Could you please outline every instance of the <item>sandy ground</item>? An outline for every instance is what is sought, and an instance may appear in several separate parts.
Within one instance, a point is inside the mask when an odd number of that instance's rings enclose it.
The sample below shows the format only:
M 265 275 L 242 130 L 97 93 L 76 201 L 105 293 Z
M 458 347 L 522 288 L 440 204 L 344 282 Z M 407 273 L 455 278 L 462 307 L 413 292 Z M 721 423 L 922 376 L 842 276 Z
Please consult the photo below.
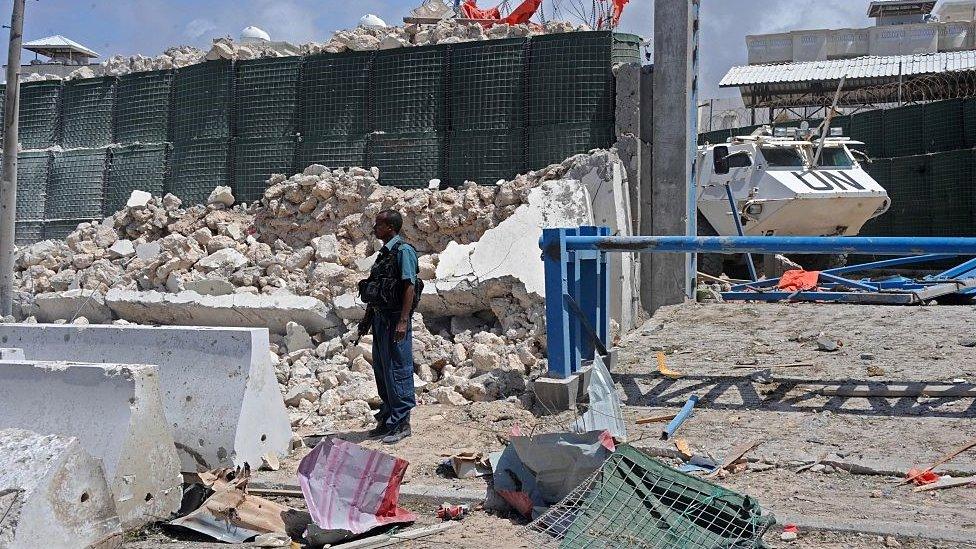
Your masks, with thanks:
M 673 443 L 659 441 L 662 424 L 634 425 L 635 419 L 676 410 L 694 393 L 701 399 L 694 416 L 676 433 L 696 452 L 722 460 L 735 445 L 754 440 L 761 444 L 748 455 L 749 469 L 717 480 L 718 484 L 755 497 L 782 522 L 795 521 L 848 532 L 819 531 L 803 528 L 798 541 L 779 541 L 782 525 L 775 526 L 765 540 L 770 547 L 823 549 L 892 547 L 929 548 L 976 547 L 976 489 L 966 487 L 921 493 L 896 483 L 909 467 L 927 464 L 976 435 L 976 398 L 851 398 L 818 396 L 820 386 L 857 382 L 877 384 L 908 381 L 941 384 L 960 379 L 976 383 L 976 347 L 967 346 L 976 335 L 976 306 L 885 307 L 805 304 L 799 305 L 705 304 L 666 308 L 620 342 L 620 358 L 614 377 L 625 400 L 630 443 L 677 465 Z M 514 426 L 530 433 L 564 430 L 574 415 L 539 416 L 512 402 L 478 403 L 459 408 L 438 405 L 420 406 L 414 413 L 413 436 L 391 448 L 363 438 L 364 425 L 342 423 L 336 433 L 301 432 L 306 436 L 336 435 L 393 453 L 410 461 L 405 481 L 413 485 L 485 490 L 483 479 L 447 479 L 436 471 L 445 454 L 463 450 L 498 451 Z M 396 544 L 401 547 L 528 547 L 519 533 L 523 521 L 476 511 L 450 530 L 424 539 Z M 175 539 L 155 529 L 127 541 L 125 548 L 165 547 L 201 549 L 211 544 Z M 303 448 L 288 458 L 279 471 L 256 473 L 256 482 L 295 485 L 297 461 L 309 450 Z M 976 474 L 976 448 L 938 469 L 958 476 Z M 401 503 L 419 515 L 418 525 L 435 523 L 432 505 L 406 498 Z M 665 352 L 667 366 L 683 375 L 677 380 L 657 375 L 655 353 Z M 817 338 L 826 337 L 841 343 L 837 352 L 818 351 Z M 819 460 L 825 462 L 802 473 L 796 469 Z M 300 508 L 302 500 L 281 500 Z M 895 538 L 894 532 L 917 533 Z

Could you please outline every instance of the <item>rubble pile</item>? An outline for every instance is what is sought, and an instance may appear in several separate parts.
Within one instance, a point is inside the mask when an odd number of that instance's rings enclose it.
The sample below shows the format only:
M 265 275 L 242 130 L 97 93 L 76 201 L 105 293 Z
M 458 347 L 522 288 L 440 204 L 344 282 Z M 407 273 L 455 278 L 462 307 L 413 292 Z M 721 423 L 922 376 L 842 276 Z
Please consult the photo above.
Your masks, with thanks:
M 228 187 L 216 187 L 206 205 L 184 206 L 176 196 L 154 197 L 136 190 L 124 209 L 100 222 L 82 224 L 63 241 L 45 241 L 17 250 L 18 315 L 28 321 L 127 322 L 117 309 L 108 310 L 114 292 L 175 295 L 198 299 L 216 296 L 309 296 L 324 309 L 338 316 L 335 323 L 314 327 L 297 319 L 272 337 L 276 376 L 294 419 L 323 416 L 368 419 L 379 400 L 373 379 L 371 339 L 354 344 L 356 323 L 365 313 L 355 294 L 356 283 L 364 277 L 380 244 L 370 233 L 374 217 L 381 209 L 394 208 L 404 213 L 403 236 L 418 248 L 420 277 L 430 282 L 414 320 L 415 382 L 422 399 L 455 405 L 518 396 L 525 391 L 527 379 L 544 370 L 544 304 L 540 294 L 527 291 L 522 282 L 513 276 L 438 277 L 439 255 L 447 249 L 462 249 L 514 215 L 533 192 L 549 192 L 586 154 L 488 187 L 468 183 L 460 188 L 405 190 L 379 185 L 377 168 L 330 169 L 316 164 L 293 176 L 274 175 L 261 201 L 237 205 Z M 580 203 L 580 194 L 565 198 Z

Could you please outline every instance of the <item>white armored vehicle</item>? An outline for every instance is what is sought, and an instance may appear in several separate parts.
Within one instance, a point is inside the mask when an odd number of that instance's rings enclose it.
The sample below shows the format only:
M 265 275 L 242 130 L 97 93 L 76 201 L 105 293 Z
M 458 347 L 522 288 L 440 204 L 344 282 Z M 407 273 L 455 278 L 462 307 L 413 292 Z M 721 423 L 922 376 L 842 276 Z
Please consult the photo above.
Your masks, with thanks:
M 777 129 L 777 134 L 772 136 L 768 127 L 762 127 L 751 135 L 731 138 L 727 143 L 707 144 L 699 148 L 699 165 L 697 191 L 699 235 L 738 235 L 734 214 L 740 221 L 743 234 L 749 236 L 855 236 L 867 221 L 886 212 L 891 205 L 886 190 L 864 170 L 859 160 L 867 161 L 867 157 L 850 146 L 862 144 L 840 136 L 837 128 L 831 130 L 832 137 L 816 137 L 807 129 Z M 796 259 L 807 268 L 820 269 L 842 265 L 846 256 L 808 256 Z M 723 255 L 703 255 L 700 260 L 702 272 L 717 275 L 723 270 Z

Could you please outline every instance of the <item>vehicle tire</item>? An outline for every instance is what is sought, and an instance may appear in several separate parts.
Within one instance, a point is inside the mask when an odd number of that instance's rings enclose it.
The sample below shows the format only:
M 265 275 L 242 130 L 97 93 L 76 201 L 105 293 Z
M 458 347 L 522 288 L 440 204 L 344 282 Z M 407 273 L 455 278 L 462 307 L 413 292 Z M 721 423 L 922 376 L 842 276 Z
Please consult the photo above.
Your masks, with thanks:
M 716 277 L 721 276 L 724 272 L 724 267 L 725 257 L 721 254 L 698 254 L 698 270 L 703 273 Z M 697 215 L 697 231 L 699 236 L 718 236 L 717 232 L 711 225 L 703 215 L 699 212 Z
M 794 261 L 802 266 L 805 270 L 812 271 L 821 271 L 847 266 L 848 253 L 843 254 L 800 254 L 788 256 Z

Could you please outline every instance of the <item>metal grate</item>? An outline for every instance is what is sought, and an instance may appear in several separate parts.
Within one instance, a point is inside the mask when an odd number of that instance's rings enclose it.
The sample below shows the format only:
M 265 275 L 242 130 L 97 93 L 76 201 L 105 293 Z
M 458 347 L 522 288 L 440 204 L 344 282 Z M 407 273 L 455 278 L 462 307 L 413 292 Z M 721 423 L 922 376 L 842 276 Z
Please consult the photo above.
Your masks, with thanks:
M 443 179 L 441 167 L 442 161 L 443 139 L 440 133 L 394 134 L 374 133 L 370 137 L 367 149 L 367 162 L 370 167 L 376 166 L 380 171 L 380 183 L 401 188 L 426 188 L 432 179 Z
M 236 64 L 235 96 L 235 135 L 249 137 L 294 135 L 297 131 L 298 90 L 301 57 L 285 57 L 241 61 Z
M 906 106 L 885 111 L 883 119 L 883 130 L 884 156 L 889 158 L 922 154 L 926 153 L 926 145 L 923 135 L 923 131 L 925 123 L 925 104 Z
M 552 164 L 560 163 L 570 156 L 587 152 L 593 149 L 601 149 L 611 147 L 613 143 L 613 123 L 605 121 L 590 123 L 564 123 L 528 128 L 528 169 L 540 169 Z
M 45 200 L 47 183 L 50 172 L 50 166 L 51 154 L 45 151 L 26 151 L 18 153 L 16 212 L 16 220 L 42 220 L 45 215 Z M 2 155 L 0 155 L 0 162 L 2 162 Z M 0 176 L 2 176 L 2 169 L 0 169 Z
M 776 521 L 771 515 L 764 515 L 757 501 L 703 480 L 675 471 L 628 445 L 621 445 L 597 472 L 564 499 L 526 527 L 524 532 L 533 547 L 558 547 L 562 549 L 575 549 L 608 547 L 658 549 L 684 548 L 689 549 L 735 548 L 742 549 L 763 547 L 762 536 Z
M 61 142 L 64 148 L 95 147 L 103 146 L 113 143 L 113 108 L 115 100 L 116 77 L 109 77 L 70 80 L 63 87 L 63 120 Z
M 501 179 L 508 180 L 513 178 L 516 174 L 525 172 L 525 150 L 524 135 L 522 131 L 497 130 L 493 131 L 456 131 L 451 133 L 448 142 L 449 153 L 446 178 L 448 184 L 458 186 L 467 181 L 474 181 L 483 185 L 492 185 Z
M 976 147 L 976 98 L 968 98 L 964 100 L 962 125 L 964 130 L 965 144 L 966 147 Z
M 296 137 L 260 137 L 258 138 L 241 138 L 235 141 L 234 166 L 234 181 L 233 192 L 237 202 L 252 202 L 260 199 L 267 187 L 267 181 L 273 173 L 288 174 L 292 171 L 295 159 Z
M 929 218 L 931 225 L 930 235 L 966 237 L 976 235 L 974 203 L 973 169 L 974 151 L 969 149 L 934 154 L 930 156 L 925 181 L 925 200 L 917 201 L 910 205 L 916 216 Z
M 76 219 L 62 219 L 45 221 L 43 225 L 43 231 L 44 239 L 50 240 L 51 239 L 62 240 L 67 237 L 70 233 L 74 232 L 81 223 L 91 222 L 95 221 L 95 218 L 80 218 Z
M 173 151 L 165 191 L 179 197 L 187 206 L 205 203 L 210 194 L 216 186 L 227 185 L 230 180 L 230 141 L 226 139 L 195 139 L 197 140 L 178 141 L 173 144 Z
M 233 94 L 232 89 L 234 73 L 232 63 L 226 60 L 217 60 L 191 65 L 177 69 L 174 81 L 174 87 L 171 126 L 171 138 L 173 142 L 201 138 L 227 138 L 231 135 L 230 122 L 230 114 Z
M 528 122 L 531 127 L 558 123 L 614 120 L 614 77 L 612 73 L 612 34 L 607 32 L 585 32 L 552 34 L 532 38 L 529 62 L 528 93 Z
M 966 148 L 963 109 L 964 101 L 960 99 L 954 99 L 925 104 L 923 108 L 923 136 L 925 147 L 925 152 L 942 152 Z
M 19 141 L 22 149 L 42 149 L 57 145 L 59 137 L 58 133 L 60 121 L 59 109 L 62 87 L 61 81 L 48 81 L 26 82 L 20 85 L 20 101 L 18 121 L 19 129 Z
M 369 127 L 368 121 L 371 90 L 370 74 L 374 52 L 350 52 L 341 54 L 322 54 L 306 57 L 302 69 L 299 106 L 300 118 L 300 129 L 303 136 L 347 134 L 366 134 Z
M 38 242 L 44 238 L 43 225 L 43 221 L 15 221 L 15 244 L 18 246 L 24 246 Z
M 524 67 L 528 38 L 511 39 L 464 43 L 454 46 L 451 53 L 450 70 L 450 86 L 451 94 L 449 100 L 451 130 L 499 130 L 524 126 L 525 90 Z
M 107 149 L 77 149 L 55 153 L 51 165 L 51 172 L 46 191 L 45 214 L 46 219 L 100 218 L 103 210 L 103 195 L 107 155 Z
M 888 221 L 896 216 L 896 208 L 899 204 L 898 201 L 893 201 L 891 208 L 888 212 L 870 220 L 863 227 L 859 234 L 866 236 L 896 236 L 892 229 L 892 224 Z M 862 164 L 865 169 L 873 179 L 877 181 L 887 192 L 891 198 L 890 182 L 891 178 L 891 159 L 878 158 L 869 163 Z
M 882 183 L 892 201 L 892 206 L 885 215 L 885 227 L 891 236 L 926 236 L 932 233 L 931 219 L 934 213 L 918 209 L 917 204 L 930 202 L 930 195 L 926 186 L 926 173 L 929 169 L 927 156 L 921 155 L 895 158 L 891 159 L 889 179 L 886 184 Z
M 108 216 L 124 208 L 133 190 L 139 190 L 151 193 L 154 196 L 163 196 L 165 189 L 169 144 L 139 144 L 113 149 L 110 156 L 103 215 Z
M 168 140 L 170 104 L 174 73 L 171 69 L 127 74 L 119 77 L 114 119 L 114 130 L 116 142 L 125 144 L 136 143 L 162 143 Z
M 377 53 L 373 63 L 372 78 L 374 92 L 371 117 L 372 129 L 390 132 L 417 132 L 439 130 L 445 127 L 447 113 L 445 96 L 445 66 L 449 57 L 449 46 L 436 46 L 430 46 L 385 50 Z
M 297 148 L 294 167 L 294 172 L 301 172 L 306 167 L 312 164 L 320 164 L 330 168 L 365 167 L 367 163 L 367 135 L 337 135 L 335 136 L 303 136 Z

